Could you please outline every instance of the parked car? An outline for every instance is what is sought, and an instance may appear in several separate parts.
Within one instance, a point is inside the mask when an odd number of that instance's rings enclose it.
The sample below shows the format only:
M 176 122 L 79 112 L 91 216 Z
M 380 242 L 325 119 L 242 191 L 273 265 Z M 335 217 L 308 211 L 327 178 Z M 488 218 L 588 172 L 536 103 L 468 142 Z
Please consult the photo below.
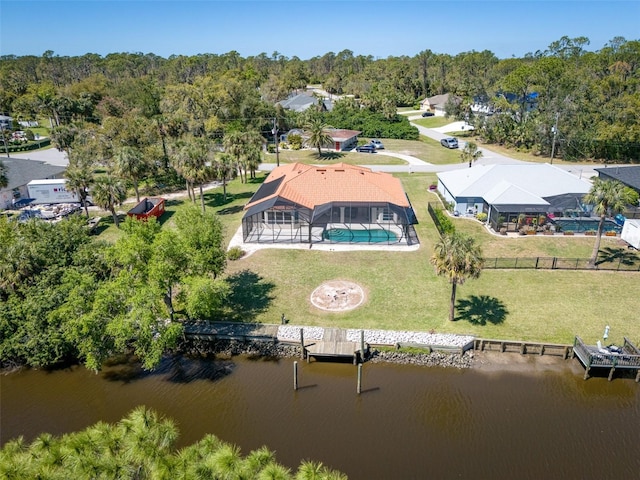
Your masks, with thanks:
M 447 137 L 440 140 L 441 145 L 447 148 L 452 149 L 458 148 L 458 141 L 456 138 L 452 137 Z
M 369 144 L 373 146 L 377 149 L 384 149 L 384 145 L 383 144 L 380 140 L 376 139 L 372 139 Z
M 422 113 L 422 117 L 429 117 L 434 116 L 434 113 L 429 111 L 426 111 Z
M 362 153 L 375 153 L 376 149 L 373 145 L 369 144 L 365 145 L 363 145 L 356 147 L 356 151 Z

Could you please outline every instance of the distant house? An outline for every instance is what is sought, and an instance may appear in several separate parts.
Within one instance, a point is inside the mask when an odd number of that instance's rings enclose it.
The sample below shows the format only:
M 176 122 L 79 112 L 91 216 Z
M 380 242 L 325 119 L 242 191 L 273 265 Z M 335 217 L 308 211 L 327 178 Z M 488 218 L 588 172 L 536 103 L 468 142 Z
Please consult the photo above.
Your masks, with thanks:
M 446 116 L 445 108 L 446 104 L 449 100 L 450 94 L 447 93 L 426 98 L 420 103 L 420 109 L 433 112 L 437 116 Z
M 499 224 L 506 226 L 509 232 L 518 230 L 519 216 L 537 218 L 541 215 L 548 217 L 562 217 L 566 211 L 585 210 L 581 200 L 591 188 L 591 184 L 551 164 L 519 165 L 477 165 L 471 168 L 438 173 L 438 190 L 446 201 L 453 204 L 453 210 L 461 215 L 483 212 L 487 214 L 490 225 L 497 230 Z
M 412 207 L 400 181 L 388 173 L 374 172 L 367 168 L 341 163 L 323 166 L 318 166 L 295 163 L 278 167 L 272 171 L 244 208 L 245 212 L 242 222 L 243 241 L 250 243 L 360 243 L 412 245 L 419 242 L 413 226 L 417 221 Z
M 306 91 L 301 93 L 293 94 L 285 100 L 278 102 L 283 108 L 289 110 L 297 112 L 303 112 L 312 107 L 317 107 L 319 106 L 322 111 L 331 111 L 333 107 L 332 101 L 328 98 L 318 98 L 311 92 Z
M 356 146 L 358 141 L 358 137 L 361 133 L 360 131 L 341 129 L 328 129 L 324 131 L 332 138 L 331 143 L 327 143 L 323 148 L 338 151 L 350 150 Z M 299 135 L 303 141 L 303 145 L 309 147 L 306 142 L 308 137 L 304 130 L 300 129 L 292 129 L 285 134 L 281 135 L 280 140 L 287 143 L 287 138 L 292 135 Z
M 640 166 L 622 166 L 624 167 L 614 166 L 615 167 L 599 168 L 594 169 L 602 180 L 616 180 L 640 193 Z
M 31 181 L 37 179 L 47 179 L 62 178 L 66 167 L 53 165 L 40 161 L 23 159 L 7 158 L 1 159 L 7 170 L 8 183 L 7 187 L 0 189 L 0 210 L 11 208 L 15 202 L 28 198 L 27 184 Z
M 2 115 L 0 115 L 0 128 L 3 129 L 11 130 L 13 127 L 13 118 L 8 116 Z

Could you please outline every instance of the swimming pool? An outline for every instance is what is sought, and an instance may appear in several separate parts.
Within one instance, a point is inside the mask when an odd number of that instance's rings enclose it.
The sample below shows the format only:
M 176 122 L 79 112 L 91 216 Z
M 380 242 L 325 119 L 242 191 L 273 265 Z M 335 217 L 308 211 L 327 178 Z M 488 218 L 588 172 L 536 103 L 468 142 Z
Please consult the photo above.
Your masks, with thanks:
M 599 223 L 598 219 L 579 218 L 575 219 L 557 219 L 553 220 L 553 224 L 560 227 L 559 231 L 572 231 L 576 232 L 597 231 Z M 611 231 L 615 231 L 616 233 L 620 233 L 622 228 L 613 221 L 606 220 L 603 228 L 603 232 Z
M 352 230 L 344 228 L 333 228 L 326 230 L 323 234 L 323 238 L 332 242 L 341 243 L 384 243 L 397 242 L 399 237 L 393 232 L 382 229 L 374 229 L 366 230 L 360 229 L 356 230 Z

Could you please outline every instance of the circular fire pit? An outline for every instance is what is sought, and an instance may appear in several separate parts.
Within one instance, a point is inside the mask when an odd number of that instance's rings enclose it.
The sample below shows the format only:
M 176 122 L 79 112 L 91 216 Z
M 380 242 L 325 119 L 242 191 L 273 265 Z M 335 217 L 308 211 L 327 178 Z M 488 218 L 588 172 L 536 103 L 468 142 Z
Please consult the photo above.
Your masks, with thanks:
M 365 301 L 365 295 L 362 287 L 355 283 L 347 281 L 333 280 L 322 284 L 313 291 L 311 295 L 311 302 L 315 307 L 326 311 L 339 312 L 351 310 L 360 306 Z

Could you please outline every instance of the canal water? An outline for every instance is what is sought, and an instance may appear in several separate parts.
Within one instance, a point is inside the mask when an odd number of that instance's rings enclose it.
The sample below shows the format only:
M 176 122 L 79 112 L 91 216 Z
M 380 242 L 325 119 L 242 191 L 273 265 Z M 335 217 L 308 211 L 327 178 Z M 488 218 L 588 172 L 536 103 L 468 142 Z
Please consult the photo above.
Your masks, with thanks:
M 466 479 L 636 478 L 640 469 L 640 385 L 628 378 L 582 380 L 583 370 L 575 361 L 507 354 L 476 368 L 464 370 L 365 363 L 361 395 L 356 395 L 357 368 L 349 364 L 299 362 L 299 391 L 293 391 L 293 359 L 271 361 L 236 358 L 226 361 L 190 360 L 180 357 L 167 360 L 156 373 L 142 373 L 133 365 L 111 365 L 98 375 L 79 367 L 55 371 L 24 371 L 0 377 L 0 444 L 21 434 L 30 442 L 39 432 L 60 433 L 82 429 L 100 420 L 115 422 L 141 403 L 175 420 L 181 432 L 180 446 L 191 444 L 210 432 L 241 447 L 244 454 L 263 445 L 275 451 L 279 462 L 295 469 L 302 459 L 313 459 L 348 474 L 351 479 Z

